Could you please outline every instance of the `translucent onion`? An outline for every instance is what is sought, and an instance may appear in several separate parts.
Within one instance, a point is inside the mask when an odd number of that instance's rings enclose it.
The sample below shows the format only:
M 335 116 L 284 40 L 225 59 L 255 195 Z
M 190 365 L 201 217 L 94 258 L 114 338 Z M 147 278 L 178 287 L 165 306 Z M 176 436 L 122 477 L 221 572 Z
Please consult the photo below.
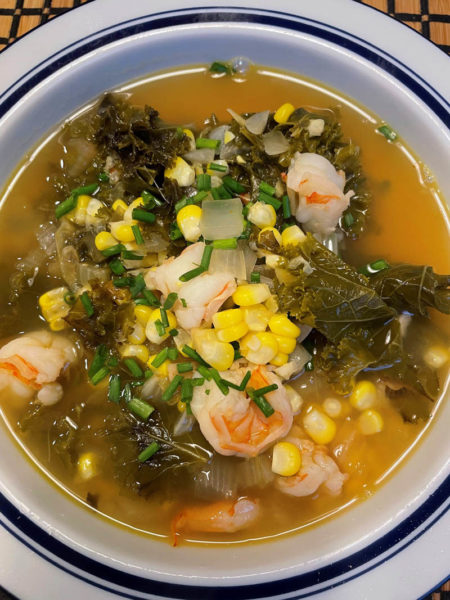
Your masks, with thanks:
M 225 239 L 239 237 L 243 230 L 242 203 L 239 198 L 233 198 L 231 199 L 205 200 L 202 204 L 202 215 L 200 225 L 201 233 L 206 240 L 212 240 Z
M 189 152 L 183 155 L 183 158 L 191 162 L 206 163 L 213 162 L 215 155 L 215 150 L 208 148 L 200 148 L 202 149 L 197 149 Z
M 227 111 L 237 123 L 243 127 L 245 127 L 246 123 L 245 119 L 233 110 L 231 109 L 227 109 Z
M 270 112 L 267 110 L 255 114 L 245 120 L 245 126 L 249 132 L 254 133 L 252 134 L 258 135 L 262 134 L 267 124 L 268 119 Z
M 173 436 L 175 437 L 180 436 L 191 431 L 193 426 L 196 421 L 195 417 L 192 414 L 188 415 L 186 410 L 181 413 L 176 422 L 173 429 Z
M 302 371 L 305 365 L 312 357 L 310 353 L 300 344 L 298 344 L 294 350 L 289 356 L 289 361 L 285 364 L 275 369 L 275 373 L 280 376 L 284 380 L 290 379 Z
M 239 280 L 247 280 L 247 274 L 244 253 L 241 249 L 237 248 L 238 249 L 215 249 L 212 254 L 209 270 L 210 273 L 228 273 Z
M 289 144 L 283 134 L 278 130 L 273 130 L 263 136 L 264 150 L 268 155 L 273 156 L 281 154 L 289 149 Z
M 238 248 L 243 251 L 244 257 L 246 274 L 245 279 L 250 280 L 251 274 L 254 270 L 256 264 L 257 258 L 256 254 L 249 246 L 244 240 L 238 241 Z
M 225 133 L 231 128 L 227 125 L 222 125 L 215 128 L 210 131 L 207 137 L 210 139 L 212 139 L 220 141 L 220 145 L 218 149 L 223 145 Z
M 108 281 L 110 274 L 109 268 L 104 268 L 93 265 L 86 263 L 79 263 L 78 268 L 78 282 L 82 287 L 88 284 L 92 280 L 96 279 L 102 282 Z

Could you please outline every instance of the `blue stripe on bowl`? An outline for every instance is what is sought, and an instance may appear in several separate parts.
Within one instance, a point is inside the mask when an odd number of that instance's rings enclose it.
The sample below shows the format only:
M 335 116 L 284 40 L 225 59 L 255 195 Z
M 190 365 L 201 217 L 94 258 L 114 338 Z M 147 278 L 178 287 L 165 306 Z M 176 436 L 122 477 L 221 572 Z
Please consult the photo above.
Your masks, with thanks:
M 135 34 L 173 26 L 197 23 L 234 21 L 274 26 L 308 34 L 344 47 L 383 69 L 407 87 L 418 97 L 446 124 L 450 125 L 450 116 L 447 103 L 438 92 L 398 60 L 363 40 L 331 26 L 312 20 L 274 11 L 262 10 L 250 12 L 244 8 L 225 11 L 221 8 L 205 7 L 189 13 L 183 10 L 151 15 L 148 21 L 144 18 L 134 19 L 103 30 L 80 40 L 52 56 L 25 75 L 0 97 L 0 117 L 4 115 L 16 102 L 48 76 L 74 60 L 100 47 Z M 233 600 L 248 600 L 304 590 L 303 594 L 294 597 L 298 600 L 330 589 L 357 577 L 381 564 L 408 546 L 443 516 L 448 509 L 445 505 L 450 495 L 450 475 L 431 496 L 411 515 L 388 533 L 359 552 L 316 571 L 311 571 L 295 577 L 267 583 L 232 587 Z M 24 544 L 57 567 L 101 589 L 132 599 L 140 597 L 113 589 L 108 584 L 112 583 L 126 590 L 188 600 L 229 600 L 230 588 L 190 586 L 178 585 L 155 581 L 117 570 L 87 557 L 52 537 L 25 516 L 4 497 L 0 494 L 0 510 L 11 525 L 1 523 L 5 528 Z M 341 576 L 339 581 L 323 586 L 315 593 L 307 592 L 308 588 L 331 581 Z M 378 561 L 352 575 L 345 576 L 378 557 Z M 67 565 L 62 565 L 47 555 L 41 548 L 64 561 Z M 417 530 L 416 535 L 398 547 L 400 542 Z M 84 572 L 86 577 L 72 570 L 70 566 Z M 103 585 L 88 576 L 103 580 Z M 426 527 L 420 527 L 429 520 Z M 22 535 L 16 533 L 17 528 Z

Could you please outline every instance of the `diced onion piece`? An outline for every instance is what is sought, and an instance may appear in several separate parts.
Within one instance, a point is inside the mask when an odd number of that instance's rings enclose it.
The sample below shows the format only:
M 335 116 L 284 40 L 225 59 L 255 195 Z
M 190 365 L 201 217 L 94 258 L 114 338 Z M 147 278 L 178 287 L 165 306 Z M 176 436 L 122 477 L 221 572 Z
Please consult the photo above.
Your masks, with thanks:
M 273 156 L 281 154 L 289 149 L 289 143 L 282 133 L 278 130 L 272 130 L 272 131 L 264 135 L 263 136 L 264 149 L 267 155 Z
M 275 369 L 275 373 L 279 376 L 284 380 L 288 380 L 303 369 L 305 365 L 312 357 L 308 351 L 300 344 L 297 344 L 295 350 L 290 354 L 290 358 L 289 362 Z M 302 324 L 302 328 L 304 327 Z
M 214 249 L 211 258 L 209 269 L 208 269 L 210 273 L 228 273 L 239 280 L 246 280 L 246 268 L 244 254 L 241 249 L 237 248 L 238 249 Z
M 231 109 L 227 109 L 227 111 L 238 124 L 244 127 L 246 122 L 244 118 L 233 110 Z
M 267 110 L 255 114 L 245 120 L 245 126 L 249 132 L 254 133 L 252 134 L 258 135 L 262 134 L 267 124 L 268 119 L 270 112 Z
M 243 230 L 242 203 L 239 198 L 233 198 L 231 199 L 205 200 L 202 204 L 203 211 L 200 226 L 203 237 L 207 240 L 211 240 L 226 239 L 240 236 Z
M 214 161 L 215 149 L 203 148 L 199 149 L 193 150 L 183 155 L 183 158 L 191 162 L 206 163 Z
M 255 264 L 256 266 L 257 257 L 256 253 L 251 249 L 249 245 L 245 240 L 238 241 L 238 248 L 242 250 L 244 255 L 245 264 L 246 272 L 246 276 L 243 278 L 250 282 L 251 274 L 254 270 Z
M 323 133 L 325 122 L 323 119 L 311 119 L 308 124 L 307 129 L 310 137 L 315 137 L 319 136 Z

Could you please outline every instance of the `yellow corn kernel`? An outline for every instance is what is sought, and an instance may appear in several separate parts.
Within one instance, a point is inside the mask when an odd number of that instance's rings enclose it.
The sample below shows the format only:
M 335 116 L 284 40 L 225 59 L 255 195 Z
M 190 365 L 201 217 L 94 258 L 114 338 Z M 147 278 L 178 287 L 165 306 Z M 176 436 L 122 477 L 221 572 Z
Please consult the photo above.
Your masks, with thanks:
M 366 409 L 359 415 L 358 420 L 358 428 L 361 433 L 365 435 L 372 435 L 380 432 L 383 430 L 384 424 L 383 419 L 381 415 L 378 411 L 370 409 Z
M 182 187 L 189 186 L 193 184 L 195 180 L 195 170 L 182 158 L 178 156 L 173 167 L 165 169 L 164 174 L 165 178 L 176 180 L 178 184 Z
M 254 224 L 261 229 L 268 227 L 273 227 L 276 222 L 276 213 L 274 207 L 269 204 L 257 201 L 249 207 L 247 218 L 250 222 Z
M 83 225 L 85 221 L 86 215 L 86 210 L 91 200 L 91 197 L 87 195 L 80 195 L 77 199 L 77 203 L 74 209 L 65 215 L 69 220 L 78 224 Z
M 268 311 L 272 313 L 276 313 L 277 312 L 279 308 L 278 301 L 277 297 L 275 295 L 271 295 L 265 302 L 264 305 L 268 310 Z
M 290 103 L 285 103 L 279 107 L 275 113 L 273 117 L 276 122 L 280 124 L 284 124 L 288 122 L 289 118 L 292 114 L 296 108 Z
M 154 310 L 154 309 L 149 306 L 143 305 L 136 305 L 134 309 L 134 313 L 137 320 L 140 323 L 144 326 L 146 326 Z
M 185 128 L 181 131 L 189 138 L 190 146 L 190 150 L 195 150 L 196 146 L 195 137 L 193 133 L 190 129 Z
M 162 378 L 164 378 L 168 377 L 168 367 L 170 363 L 168 359 L 163 362 L 160 366 L 156 368 L 151 364 L 154 359 L 156 358 L 157 354 L 153 354 L 155 355 L 150 355 L 147 362 L 147 366 L 158 376 Z
M 351 405 L 356 409 L 362 411 L 372 407 L 376 401 L 377 393 L 375 385 L 371 381 L 363 380 L 357 383 L 354 388 L 350 396 L 349 400 Z
M 300 395 L 294 388 L 287 384 L 285 384 L 284 387 L 294 415 L 299 413 L 303 404 L 303 399 Z
M 332 441 L 336 433 L 336 424 L 331 418 L 320 410 L 313 407 L 303 418 L 303 427 L 316 444 L 327 444 Z
M 293 323 L 288 317 L 286 313 L 280 313 L 273 316 L 269 322 L 269 327 L 272 332 L 278 335 L 282 336 L 291 337 L 295 339 L 300 335 L 300 328 Z
M 282 239 L 282 245 L 285 247 L 294 244 L 294 245 L 300 243 L 304 239 L 305 235 L 302 231 L 296 224 L 292 226 L 288 227 L 283 230 L 281 235 Z
M 147 323 L 146 328 L 146 335 L 147 339 L 153 343 L 157 344 L 161 343 L 169 337 L 169 331 L 177 326 L 177 321 L 175 316 L 172 311 L 166 309 L 167 318 L 170 326 L 166 328 L 166 332 L 161 336 L 159 334 L 157 328 L 155 324 L 158 320 L 162 322 L 160 309 L 154 309 Z
M 330 397 L 324 400 L 322 407 L 326 414 L 330 417 L 334 418 L 338 418 L 341 414 L 343 412 L 342 408 L 342 404 L 339 399 Z
M 222 329 L 232 327 L 242 322 L 244 318 L 244 313 L 242 309 L 228 309 L 216 313 L 213 317 L 213 324 L 216 329 Z
M 122 218 L 126 221 L 131 221 L 132 219 L 132 213 L 134 209 L 144 205 L 144 202 L 142 197 L 140 197 L 136 199 L 128 206 L 127 206 L 126 210 Z
M 121 349 L 122 356 L 127 357 L 135 357 L 144 363 L 148 362 L 149 357 L 149 353 L 148 349 L 145 345 L 141 344 L 128 344 Z
M 247 360 L 256 364 L 266 364 L 273 360 L 278 353 L 278 344 L 274 335 L 269 332 L 251 332 L 242 339 L 240 343 L 240 352 Z
M 248 333 L 249 329 L 247 325 L 244 321 L 242 321 L 236 325 L 229 327 L 217 330 L 217 337 L 219 341 L 224 342 L 232 342 L 238 340 Z
M 77 467 L 78 473 L 83 480 L 88 480 L 94 477 L 97 473 L 97 456 L 92 452 L 82 453 L 78 459 L 77 463 Z
M 277 254 L 267 253 L 265 256 L 265 261 L 267 266 L 272 269 L 278 269 L 283 262 L 283 260 L 281 256 Z
M 227 130 L 224 135 L 224 144 L 227 144 L 233 140 L 236 136 L 231 131 Z
M 140 322 L 136 320 L 134 327 L 132 331 L 128 337 L 128 341 L 132 344 L 142 344 L 146 341 L 145 326 Z
M 177 215 L 177 223 L 186 241 L 194 242 L 198 240 L 201 234 L 200 223 L 202 215 L 202 209 L 197 205 L 187 205 L 180 210 Z
M 50 325 L 51 329 L 55 331 L 59 331 L 65 327 L 65 323 L 62 319 L 67 316 L 70 310 L 70 306 L 66 303 L 64 298 L 68 292 L 68 288 L 64 286 L 50 290 L 39 297 L 39 304 L 42 315 Z
M 216 331 L 212 329 L 193 328 L 191 331 L 194 348 L 204 360 L 219 371 L 224 371 L 230 368 L 234 360 L 234 349 L 231 343 L 220 342 L 217 338 Z
M 136 222 L 120 221 L 112 222 L 110 225 L 112 235 L 119 241 L 124 243 L 131 242 L 135 241 L 133 230 L 132 232 L 131 226 Z
M 280 232 L 274 227 L 268 226 L 260 230 L 259 234 L 258 235 L 258 241 L 261 241 L 262 237 L 266 234 L 267 234 L 271 233 L 280 246 L 281 246 L 282 240 Z
M 430 347 L 425 351 L 424 355 L 424 359 L 427 364 L 431 367 L 437 369 L 443 366 L 449 359 L 449 354 L 448 350 L 444 347 L 435 345 Z
M 185 412 L 186 408 L 186 402 L 182 402 L 180 399 L 177 403 L 177 408 L 180 413 L 181 413 Z
M 117 240 L 113 236 L 112 234 L 106 231 L 102 231 L 96 235 L 95 240 L 95 245 L 98 250 L 102 251 L 113 246 L 117 244 Z
M 278 367 L 282 366 L 287 363 L 289 358 L 287 353 L 279 352 L 278 353 L 270 362 L 270 364 L 275 366 Z
M 245 307 L 261 303 L 267 300 L 270 296 L 270 290 L 266 283 L 257 283 L 255 284 L 246 284 L 238 286 L 232 297 L 234 302 L 239 306 L 245 306 Z
M 279 348 L 279 352 L 283 353 L 287 355 L 293 352 L 296 346 L 296 338 L 290 337 L 285 336 L 275 335 Z
M 122 217 L 129 206 L 121 199 L 117 199 L 112 205 L 112 209 L 116 212 Z
M 272 465 L 272 471 L 279 475 L 287 477 L 295 475 L 300 470 L 302 462 L 301 452 L 298 447 L 290 442 L 278 442 L 273 446 Z
M 272 314 L 263 304 L 258 304 L 246 307 L 243 309 L 244 313 L 244 319 L 250 331 L 265 331 L 267 327 Z
M 179 329 L 177 334 L 174 338 L 175 344 L 178 350 L 183 357 L 189 357 L 181 349 L 186 345 L 192 347 L 192 338 L 188 332 L 183 329 Z

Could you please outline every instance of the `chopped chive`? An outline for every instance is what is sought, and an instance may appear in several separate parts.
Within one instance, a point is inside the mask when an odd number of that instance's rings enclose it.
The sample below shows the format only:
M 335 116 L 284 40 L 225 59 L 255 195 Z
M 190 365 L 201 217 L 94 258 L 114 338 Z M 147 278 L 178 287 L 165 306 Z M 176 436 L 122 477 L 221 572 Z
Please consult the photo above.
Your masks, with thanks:
M 193 388 L 192 381 L 189 379 L 184 379 L 181 386 L 181 401 L 187 403 L 187 404 L 191 402 L 193 395 Z
M 226 74 L 230 75 L 232 73 L 232 69 L 231 66 L 225 63 L 217 61 L 215 61 L 210 65 L 209 70 L 210 72 L 220 74 Z
M 193 370 L 193 364 L 190 362 L 186 362 L 182 363 L 178 363 L 177 365 L 177 369 L 178 373 L 183 373 L 188 372 Z
M 233 359 L 234 361 L 244 357 L 242 355 L 240 352 L 239 347 L 238 348 L 234 348 L 234 355 Z
M 179 333 L 179 332 L 176 328 L 172 328 L 174 329 L 169 330 L 169 335 L 173 337 L 176 337 Z
M 104 344 L 100 344 L 96 349 L 93 358 L 92 362 L 89 368 L 88 373 L 89 378 L 92 378 L 105 364 L 107 357 L 108 353 L 108 349 Z
M 174 241 L 183 237 L 183 236 L 177 224 L 175 223 L 171 223 L 169 234 L 169 238 L 173 241 Z
M 165 334 L 166 333 L 166 329 L 160 319 L 157 319 L 154 324 L 157 332 L 160 337 L 163 337 Z
M 161 308 L 160 311 L 161 321 L 164 327 L 167 328 L 169 327 L 169 323 L 166 309 L 165 308 Z
M 277 210 L 281 207 L 281 203 L 280 200 L 269 195 L 264 192 L 260 192 L 258 196 L 258 200 L 267 204 L 268 204 L 272 205 L 275 210 Z
M 166 402 L 170 400 L 172 398 L 181 382 L 183 381 L 183 377 L 179 374 L 174 376 L 174 377 L 162 395 L 162 400 Z
M 384 137 L 390 141 L 394 141 L 396 140 L 398 136 L 397 134 L 390 126 L 386 125 L 382 125 L 377 129 Z
M 217 191 L 220 199 L 228 199 L 232 198 L 232 195 L 224 185 L 222 185 L 214 189 L 218 190 Z
M 242 381 L 241 380 L 240 389 L 242 391 L 244 391 L 251 377 L 251 373 L 252 372 L 248 371 L 247 372 Z
M 136 387 L 140 387 L 144 385 L 145 381 L 144 379 L 137 379 L 130 382 L 130 386 L 134 388 Z
M 101 382 L 110 372 L 108 368 L 107 367 L 103 367 L 100 369 L 92 376 L 91 381 L 94 386 Z
M 138 255 L 132 251 L 131 250 L 123 249 L 121 253 L 121 255 L 122 259 L 127 260 L 137 260 L 135 261 L 142 260 L 144 257 L 142 255 Z
M 225 165 L 220 164 L 216 163 L 212 162 L 214 163 L 209 163 L 208 168 L 210 170 L 220 172 L 226 172 L 228 169 L 229 168 Z
M 240 386 L 236 384 L 235 383 L 225 379 L 221 379 L 221 382 L 228 387 L 236 390 L 240 391 Z
M 146 447 L 138 456 L 139 463 L 140 462 L 144 462 L 151 458 L 160 448 L 160 445 L 155 441 L 154 441 Z
M 241 194 L 245 192 L 247 190 L 246 189 L 242 184 L 231 177 L 227 175 L 223 177 L 223 183 L 227 189 L 237 194 Z
M 131 387 L 129 383 L 128 383 L 124 385 L 123 392 L 122 392 L 124 400 L 127 404 L 131 401 L 132 397 L 132 392 Z
M 120 277 L 116 278 L 113 278 L 112 281 L 115 287 L 123 288 L 124 287 L 128 287 L 133 284 L 133 278 L 131 277 Z
M 105 257 L 109 257 L 120 254 L 125 248 L 122 244 L 117 244 L 105 249 L 101 251 L 102 253 Z
M 211 189 L 211 195 L 214 197 L 212 198 L 216 200 L 220 199 L 220 195 L 217 187 Z
M 278 386 L 277 384 L 274 384 L 260 388 L 254 390 L 255 395 L 260 396 L 261 396 L 276 390 L 277 388 L 278 390 Z
M 203 191 L 210 190 L 211 188 L 211 176 L 208 174 L 199 174 L 197 177 L 197 188 L 199 191 Z
M 174 347 L 172 347 L 168 349 L 168 359 L 172 360 L 173 361 L 177 359 L 178 357 L 178 349 Z
M 289 198 L 286 194 L 282 197 L 283 215 L 284 219 L 288 219 L 292 216 L 291 211 Z
M 121 383 L 120 376 L 121 375 L 115 374 L 110 376 L 108 391 L 108 400 L 117 404 L 120 400 Z
M 383 270 L 391 268 L 385 259 L 379 259 L 375 261 L 367 264 L 359 268 L 357 271 L 367 276 L 371 276 Z
M 88 317 L 92 317 L 94 314 L 94 307 L 92 303 L 91 299 L 86 291 L 81 294 L 80 299 L 83 305 L 85 311 Z
M 143 200 L 145 208 L 149 210 L 152 210 L 153 208 L 161 206 L 163 203 L 158 199 L 152 195 L 149 191 L 145 190 L 143 190 L 141 194 L 141 196 Z
M 183 298 L 180 299 L 180 300 L 183 306 L 184 307 L 186 308 L 187 307 L 187 303 L 185 299 Z
M 76 301 L 76 296 L 75 294 L 71 292 L 67 292 L 64 296 L 64 301 L 70 306 L 74 305 Z
M 151 306 L 159 307 L 160 306 L 160 302 L 153 292 L 149 290 L 143 290 L 142 294 L 149 304 Z
M 193 269 L 185 273 L 179 277 L 179 281 L 186 282 L 191 280 L 205 272 L 205 269 L 201 266 L 198 267 Z
M 144 290 L 146 286 L 144 278 L 141 272 L 134 279 L 130 288 L 131 295 L 133 299 L 137 297 Z
M 96 183 L 78 187 L 71 191 L 71 194 L 76 196 L 83 195 L 90 195 L 95 193 L 99 188 L 98 184 Z
M 144 371 L 144 379 L 147 380 L 151 378 L 154 374 L 152 370 L 148 369 Z
M 203 190 L 204 191 L 199 191 L 193 196 L 192 196 L 189 198 L 190 202 L 197 204 L 197 203 L 201 202 L 209 195 L 209 191 Z
M 121 275 L 126 272 L 126 270 L 123 264 L 120 260 L 120 259 L 116 257 L 116 258 L 112 260 L 109 264 L 109 267 L 114 274 L 117 275 Z
M 196 148 L 198 149 L 205 148 L 216 149 L 220 143 L 220 141 L 218 140 L 214 140 L 212 139 L 199 137 L 196 141 Z
M 139 221 L 151 224 L 155 222 L 156 218 L 154 214 L 143 209 L 135 208 L 132 212 L 132 218 Z
M 189 199 L 186 197 L 184 197 L 174 205 L 175 211 L 177 213 L 183 208 L 189 204 Z
M 63 216 L 71 211 L 76 208 L 78 200 L 78 196 L 71 195 L 63 201 L 58 205 L 56 206 L 55 211 L 55 215 L 58 220 Z
M 260 277 L 261 277 L 259 272 L 253 272 L 251 273 L 251 277 L 250 279 L 251 283 L 260 283 Z
M 214 368 L 210 368 L 210 373 L 217 386 L 224 395 L 228 395 L 229 391 L 229 390 L 226 384 L 225 384 L 220 376 L 219 372 Z
M 203 366 L 209 367 L 208 363 L 204 360 L 203 359 L 194 349 L 187 345 L 184 345 L 181 350 L 182 354 L 183 354 L 193 359 L 198 362 L 199 362 L 200 365 L 205 365 Z
M 235 238 L 227 238 L 229 239 L 214 240 L 212 243 L 212 247 L 215 249 L 236 249 L 237 247 L 237 239 Z
M 119 363 L 119 359 L 115 356 L 110 356 L 107 361 L 106 364 L 108 367 L 116 367 Z
M 204 384 L 205 380 L 205 378 L 199 378 L 195 377 L 190 380 L 191 382 L 193 387 L 201 386 Z
M 98 176 L 98 180 L 102 183 L 107 183 L 111 180 L 110 179 L 109 175 L 105 172 L 101 172 Z
M 347 228 L 351 227 L 355 220 L 351 212 L 348 212 L 344 214 L 343 219 L 344 223 Z
M 172 308 L 178 298 L 178 294 L 176 292 L 172 292 L 170 293 L 169 293 L 163 305 L 164 309 L 168 310 Z
M 128 403 L 128 408 L 136 415 L 144 420 L 147 420 L 154 410 L 155 410 L 153 406 L 142 400 L 137 398 L 132 398 Z
M 269 417 L 274 414 L 275 411 L 271 405 L 263 395 L 256 395 L 254 390 L 248 389 L 248 393 L 253 402 L 255 403 L 264 415 L 265 417 Z
M 139 298 L 135 299 L 135 304 L 138 305 L 153 306 L 144 298 Z
M 138 245 L 142 245 L 144 244 L 144 240 L 139 225 L 136 224 L 131 226 L 132 231 L 135 238 L 135 240 Z
M 124 363 L 133 376 L 141 378 L 144 375 L 142 370 L 135 360 L 132 358 L 126 358 L 125 360 L 124 358 Z
M 274 196 L 276 191 L 274 187 L 263 181 L 261 181 L 259 186 L 259 190 L 271 196 Z
M 208 368 L 201 364 L 197 367 L 197 371 L 207 380 L 209 381 L 212 380 L 212 376 Z
M 168 356 L 168 348 L 166 347 L 158 353 L 154 359 L 151 364 L 153 367 L 158 368 L 167 360 Z
M 210 265 L 211 256 L 213 251 L 213 246 L 211 245 L 205 245 L 201 261 L 200 266 L 205 271 L 207 271 Z

